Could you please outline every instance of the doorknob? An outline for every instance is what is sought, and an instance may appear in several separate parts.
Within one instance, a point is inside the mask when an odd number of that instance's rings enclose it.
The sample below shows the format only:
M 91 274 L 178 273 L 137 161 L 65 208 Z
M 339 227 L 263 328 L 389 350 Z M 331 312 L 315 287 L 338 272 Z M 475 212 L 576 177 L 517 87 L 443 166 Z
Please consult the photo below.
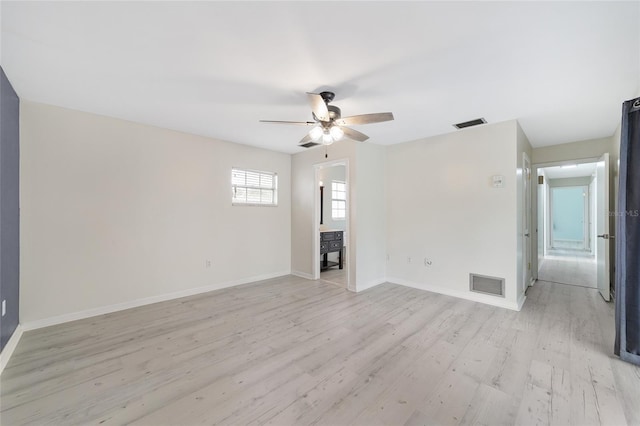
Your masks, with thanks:
M 609 234 L 605 234 L 607 233 L 601 235 L 597 235 L 598 238 L 602 238 L 606 240 L 610 239 L 609 238 Z
M 529 233 L 525 233 L 524 236 L 526 237 L 530 237 L 530 234 Z

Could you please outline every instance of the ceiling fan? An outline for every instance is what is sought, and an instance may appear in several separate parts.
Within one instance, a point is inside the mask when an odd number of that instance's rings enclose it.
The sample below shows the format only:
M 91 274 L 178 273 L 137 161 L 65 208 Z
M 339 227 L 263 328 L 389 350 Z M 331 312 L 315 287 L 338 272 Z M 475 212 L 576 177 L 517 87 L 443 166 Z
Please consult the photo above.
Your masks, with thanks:
M 307 148 L 321 144 L 326 145 L 330 145 L 334 142 L 344 138 L 362 142 L 369 138 L 367 135 L 345 126 L 368 124 L 394 120 L 393 114 L 390 112 L 356 115 L 347 117 L 342 117 L 340 108 L 334 105 L 329 105 L 336 95 L 332 92 L 328 91 L 324 91 L 318 94 L 314 93 L 307 93 L 312 112 L 313 121 L 305 121 L 301 122 L 295 121 L 260 120 L 260 122 L 268 123 L 313 126 L 306 136 L 299 142 L 299 146 Z

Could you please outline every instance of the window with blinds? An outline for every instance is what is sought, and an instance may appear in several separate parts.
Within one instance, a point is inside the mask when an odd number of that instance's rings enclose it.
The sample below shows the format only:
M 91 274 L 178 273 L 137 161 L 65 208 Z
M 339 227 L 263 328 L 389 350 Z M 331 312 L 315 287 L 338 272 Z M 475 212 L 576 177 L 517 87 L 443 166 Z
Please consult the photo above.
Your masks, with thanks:
M 332 181 L 332 219 L 337 220 L 342 220 L 346 219 L 346 183 L 339 181 Z
M 247 170 L 232 168 L 232 205 L 248 205 L 277 206 L 277 174 L 272 172 Z

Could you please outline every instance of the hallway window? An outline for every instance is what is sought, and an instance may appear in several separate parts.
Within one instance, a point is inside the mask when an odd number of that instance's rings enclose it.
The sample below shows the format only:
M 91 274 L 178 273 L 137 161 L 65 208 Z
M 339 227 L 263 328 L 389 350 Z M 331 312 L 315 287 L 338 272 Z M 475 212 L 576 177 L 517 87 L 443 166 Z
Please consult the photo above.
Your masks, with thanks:
M 346 217 L 346 183 L 339 181 L 332 181 L 332 219 L 337 220 L 344 220 Z

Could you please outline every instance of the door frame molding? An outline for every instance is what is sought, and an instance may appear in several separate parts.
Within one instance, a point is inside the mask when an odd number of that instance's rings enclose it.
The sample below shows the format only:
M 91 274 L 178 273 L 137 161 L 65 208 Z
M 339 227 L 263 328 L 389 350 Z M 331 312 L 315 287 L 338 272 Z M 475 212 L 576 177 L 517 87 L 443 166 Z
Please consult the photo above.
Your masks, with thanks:
M 338 159 L 314 164 L 314 211 L 312 225 L 313 238 L 312 259 L 312 278 L 316 280 L 320 279 L 320 195 L 319 186 L 321 169 L 337 166 L 345 166 L 346 198 L 346 206 L 347 212 L 345 222 L 346 237 L 344 243 L 346 247 L 346 255 L 345 269 L 347 278 L 346 285 L 346 289 L 351 289 L 351 268 L 352 256 L 348 255 L 351 245 L 351 185 L 349 163 L 349 158 Z
M 539 268 L 537 252 L 538 253 L 538 232 L 544 232 L 544 230 L 537 229 L 538 217 L 538 182 L 537 184 L 538 169 L 549 167 L 560 166 L 572 164 L 597 163 L 601 157 L 597 157 L 593 157 L 570 159 L 546 162 L 536 163 L 531 164 L 532 176 L 536 176 L 535 185 L 532 185 L 532 195 L 531 199 L 532 203 L 531 211 L 532 215 L 532 223 L 536 223 L 536 235 L 534 239 L 532 236 L 532 243 L 531 248 L 532 252 L 536 253 L 536 256 L 532 256 L 532 277 L 534 280 L 538 278 L 538 270 Z M 543 241 L 546 243 L 546 237 Z M 546 248 L 544 248 L 544 252 L 546 253 Z
M 526 152 L 522 152 L 522 194 L 523 198 L 522 213 L 523 214 L 522 221 L 522 271 L 522 289 L 523 294 L 531 284 L 533 276 L 533 246 L 532 241 L 534 237 L 532 230 L 533 220 L 532 201 L 533 169 L 530 158 Z

